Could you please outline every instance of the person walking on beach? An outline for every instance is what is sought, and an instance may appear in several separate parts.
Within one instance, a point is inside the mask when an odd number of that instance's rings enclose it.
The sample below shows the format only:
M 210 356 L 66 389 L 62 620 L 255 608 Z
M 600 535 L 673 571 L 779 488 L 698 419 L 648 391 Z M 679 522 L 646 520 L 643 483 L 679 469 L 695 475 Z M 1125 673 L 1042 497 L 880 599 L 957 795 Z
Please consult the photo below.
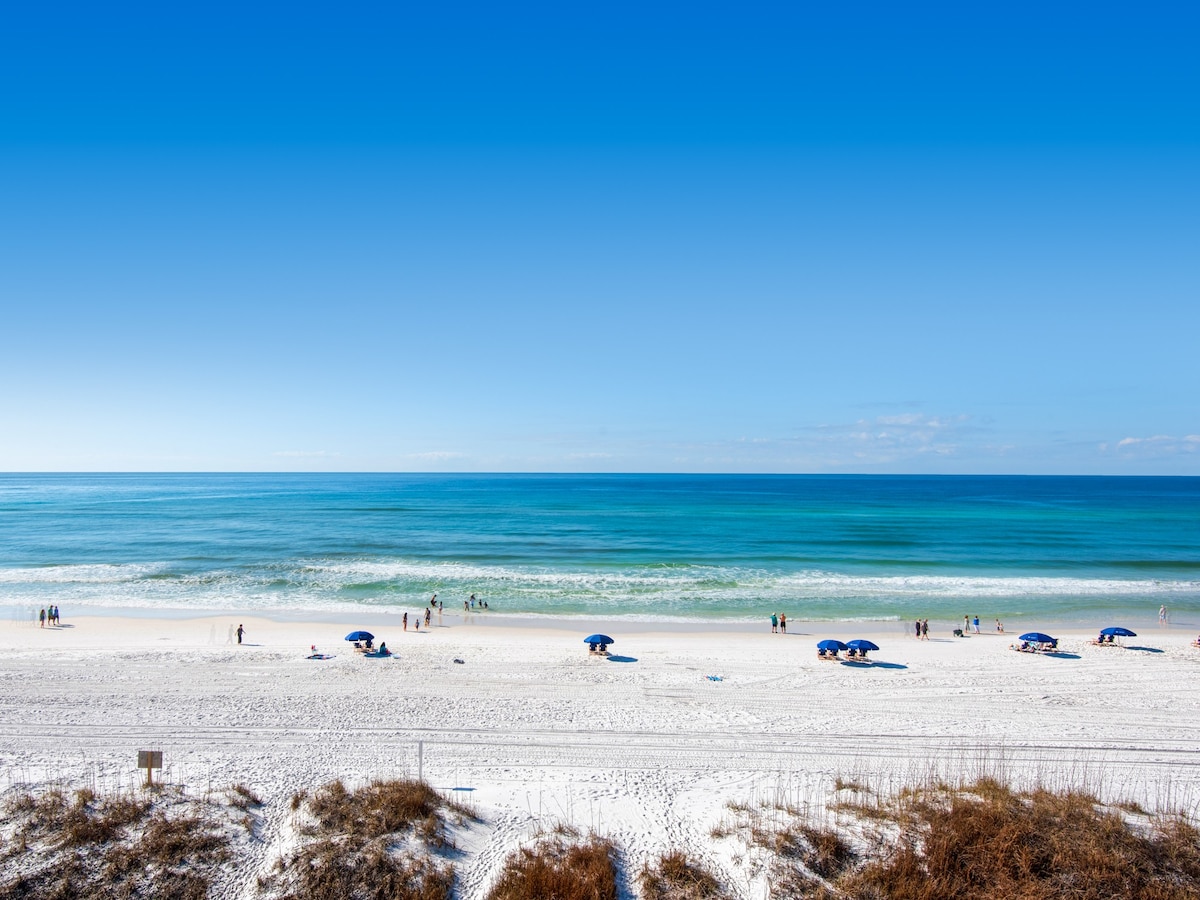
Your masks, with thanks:
M 780 613 L 780 632 L 786 634 L 786 613 Z
M 773 613 L 771 616 L 771 627 L 772 633 L 778 633 L 778 619 L 777 615 Z
M 56 627 L 61 624 L 59 609 L 56 603 L 52 608 L 52 615 L 53 621 Z
M 969 634 L 970 630 L 970 621 L 969 616 L 965 615 L 964 616 L 963 634 L 965 635 Z
M 996 622 L 996 629 L 997 633 L 1003 633 L 1003 626 L 1001 621 L 997 617 Z
M 928 640 L 928 622 L 927 618 L 921 620 L 921 638 L 924 640 Z
M 404 612 L 402 620 L 403 630 L 407 632 L 408 618 L 408 612 Z
M 47 611 L 45 608 L 41 608 L 39 615 L 39 627 L 44 628 L 45 626 L 47 615 Z M 1160 618 L 1161 621 L 1161 615 Z
M 975 634 L 980 634 L 980 624 L 978 615 L 975 615 L 973 621 L 973 630 Z
M 242 644 L 245 631 L 243 625 L 239 624 L 236 630 L 237 644 Z
M 430 625 L 431 619 L 431 609 L 426 609 L 424 616 L 424 622 L 427 629 Z
M 920 640 L 921 636 L 921 620 L 917 619 L 914 624 L 915 633 L 915 637 Z

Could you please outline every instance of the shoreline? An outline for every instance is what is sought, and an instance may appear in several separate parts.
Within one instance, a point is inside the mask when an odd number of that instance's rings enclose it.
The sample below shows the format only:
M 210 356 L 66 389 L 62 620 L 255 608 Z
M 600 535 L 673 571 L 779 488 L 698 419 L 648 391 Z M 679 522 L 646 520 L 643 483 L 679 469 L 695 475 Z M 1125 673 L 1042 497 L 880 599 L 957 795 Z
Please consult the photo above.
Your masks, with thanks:
M 752 634 L 770 630 L 770 610 L 754 618 L 714 619 L 595 615 L 563 616 L 479 611 L 443 610 L 442 619 L 445 627 L 471 627 L 558 631 L 623 631 L 627 633 L 727 633 Z M 73 619 L 126 619 L 132 621 L 167 621 L 253 619 L 282 624 L 348 626 L 348 630 L 366 626 L 400 628 L 404 612 L 423 615 L 423 606 L 382 610 L 370 607 L 353 613 L 337 610 L 253 609 L 219 609 L 170 607 L 80 606 L 70 610 Z M 1032 630 L 1046 631 L 1056 629 L 1068 633 L 1089 633 L 1111 625 L 1121 625 L 1142 633 L 1200 632 L 1200 617 L 1157 621 L 1157 611 L 1138 608 L 1125 615 L 1062 617 L 1020 616 L 1003 620 L 1004 632 L 995 631 L 994 620 L 981 617 L 979 635 L 1009 636 Z M 829 636 L 854 631 L 856 636 L 873 637 L 878 635 L 912 637 L 913 619 L 877 618 L 819 619 L 794 618 L 788 614 L 789 633 Z M 38 608 L 24 605 L 0 606 L 0 621 L 31 622 L 36 626 Z M 949 635 L 963 624 L 960 620 L 930 619 L 930 633 Z

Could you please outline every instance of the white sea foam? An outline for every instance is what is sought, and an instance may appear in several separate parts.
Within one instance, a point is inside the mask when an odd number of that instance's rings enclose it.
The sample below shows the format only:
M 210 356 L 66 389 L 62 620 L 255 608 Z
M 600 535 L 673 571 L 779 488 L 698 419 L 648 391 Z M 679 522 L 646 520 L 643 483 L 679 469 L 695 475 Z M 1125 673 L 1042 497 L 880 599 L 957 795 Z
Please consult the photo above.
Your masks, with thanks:
M 166 564 L 79 564 L 35 567 L 0 568 L 0 584 L 110 584 L 135 582 L 166 571 Z
M 703 565 L 679 565 L 569 572 L 545 567 L 492 566 L 458 562 L 303 559 L 250 567 L 173 573 L 165 564 L 83 565 L 0 569 L 0 604 L 36 606 L 50 601 L 74 605 L 210 610 L 235 609 L 312 611 L 383 610 L 423 605 L 432 591 L 441 592 L 449 608 L 457 608 L 470 592 L 486 598 L 496 609 L 518 614 L 627 616 L 654 619 L 729 619 L 755 616 L 765 606 L 786 606 L 797 615 L 819 618 L 891 618 L 907 616 L 914 606 L 931 610 L 957 608 L 957 601 L 983 601 L 998 614 L 1013 615 L 1028 611 L 1135 605 L 1148 598 L 1200 600 L 1200 581 L 1035 576 L 861 575 L 815 570 L 780 572 L 756 568 Z

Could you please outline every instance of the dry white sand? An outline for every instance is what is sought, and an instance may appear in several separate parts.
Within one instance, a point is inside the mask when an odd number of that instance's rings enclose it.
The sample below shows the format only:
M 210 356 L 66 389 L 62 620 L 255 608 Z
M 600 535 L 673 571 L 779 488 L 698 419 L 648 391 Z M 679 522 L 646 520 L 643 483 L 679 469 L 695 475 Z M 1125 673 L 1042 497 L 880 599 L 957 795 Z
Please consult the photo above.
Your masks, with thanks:
M 373 778 L 417 774 L 475 810 L 485 821 L 457 835 L 465 853 L 457 864 L 463 898 L 482 897 L 505 855 L 533 833 L 561 821 L 615 838 L 631 871 L 663 849 L 686 849 L 721 873 L 747 898 L 764 895 L 733 844 L 711 837 L 713 826 L 728 818 L 727 803 L 785 802 L 821 813 L 839 776 L 885 791 L 940 775 L 956 778 L 993 773 L 1017 782 L 1086 787 L 1109 799 L 1194 811 L 1200 798 L 1200 652 L 1189 629 L 1153 629 L 1119 647 L 1093 647 L 1090 633 L 1062 633 L 1058 656 L 1011 653 L 1012 634 L 953 638 L 945 627 L 922 643 L 896 627 L 791 623 L 787 636 L 756 629 L 601 623 L 527 623 L 477 617 L 473 625 L 447 613 L 444 627 L 405 632 L 390 618 L 366 624 L 397 653 L 392 659 L 363 659 L 341 637 L 363 623 L 284 622 L 245 618 L 246 644 L 228 643 L 236 619 L 76 618 L 56 630 L 14 621 L 0 623 L 0 788 L 52 782 L 126 788 L 138 780 L 136 751 L 162 749 L 166 779 L 198 792 L 243 781 L 268 801 L 257 850 L 266 869 L 293 840 L 287 802 L 294 792 L 340 778 L 352 785 Z M 882 648 L 869 668 L 819 660 L 814 652 L 817 638 L 872 637 Z M 591 626 L 616 636 L 610 659 L 589 657 L 581 639 Z M 304 659 L 312 644 L 335 657 L 322 661 Z

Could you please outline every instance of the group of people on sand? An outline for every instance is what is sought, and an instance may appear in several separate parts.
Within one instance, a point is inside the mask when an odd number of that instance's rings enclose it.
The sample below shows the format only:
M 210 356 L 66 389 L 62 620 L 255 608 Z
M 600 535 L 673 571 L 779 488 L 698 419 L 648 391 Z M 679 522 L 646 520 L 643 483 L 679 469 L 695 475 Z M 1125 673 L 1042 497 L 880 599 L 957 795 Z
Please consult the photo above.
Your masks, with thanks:
M 427 629 L 430 627 L 431 621 L 432 610 L 437 608 L 440 614 L 440 607 L 435 607 L 432 600 L 430 607 L 425 609 L 423 618 L 424 624 Z M 414 627 L 416 631 L 420 631 L 422 620 L 420 613 L 414 614 Z M 404 631 L 408 631 L 409 617 L 407 610 L 403 615 L 402 620 L 402 626 Z
M 918 619 L 914 621 L 914 635 L 919 640 L 928 640 L 928 619 Z
M 961 633 L 965 635 L 969 633 L 980 634 L 980 619 L 978 615 L 972 616 L 964 615 L 964 622 Z M 1004 633 L 1004 626 L 998 617 L 995 621 L 995 629 L 996 633 Z
M 39 615 L 39 627 L 46 627 L 46 625 L 55 626 L 61 625 L 61 622 L 58 605 L 53 605 L 46 608 L 41 608 Z
M 772 633 L 782 633 L 786 634 L 787 628 L 787 621 L 785 613 L 771 614 Z

